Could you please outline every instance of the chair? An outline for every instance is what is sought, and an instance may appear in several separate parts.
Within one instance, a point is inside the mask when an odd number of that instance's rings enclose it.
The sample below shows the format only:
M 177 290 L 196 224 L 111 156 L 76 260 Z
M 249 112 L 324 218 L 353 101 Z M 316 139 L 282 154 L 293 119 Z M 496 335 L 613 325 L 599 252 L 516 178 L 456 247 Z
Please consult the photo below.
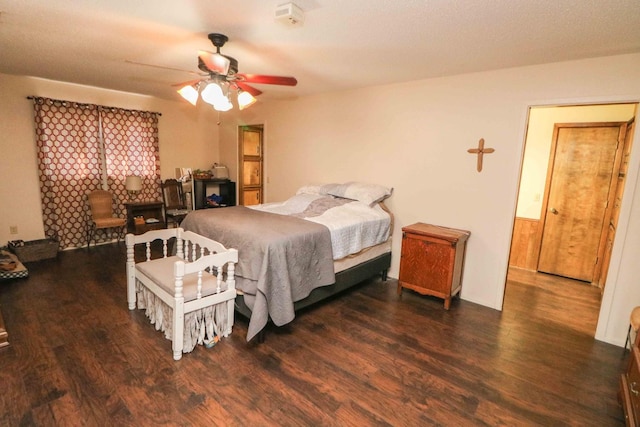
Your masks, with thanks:
M 91 218 L 89 218 L 87 225 L 87 248 L 93 239 L 95 244 L 95 232 L 99 229 L 105 230 L 112 229 L 111 236 L 113 239 L 113 232 L 115 229 L 118 233 L 118 243 L 124 234 L 124 230 L 126 223 L 126 219 L 114 216 L 113 203 L 113 196 L 109 191 L 101 190 L 95 190 L 88 194 L 88 201 Z
M 178 227 L 187 214 L 188 212 L 182 187 L 182 183 L 174 179 L 168 179 L 161 183 L 163 200 L 165 209 L 165 217 L 168 225 L 173 222 L 173 226 Z
M 127 293 L 128 309 L 134 310 L 137 302 L 138 309 L 146 309 L 146 314 L 156 329 L 164 332 L 166 338 L 171 340 L 174 361 L 181 359 L 183 353 L 191 352 L 198 343 L 208 347 L 216 343 L 220 337 L 226 337 L 231 333 L 234 321 L 234 303 L 236 295 L 235 280 L 235 265 L 238 261 L 238 250 L 225 248 L 222 244 L 181 228 L 148 231 L 141 235 L 126 234 L 127 258 L 126 266 L 127 278 Z M 145 244 L 145 261 L 135 263 L 135 247 L 139 244 Z M 152 257 L 151 243 L 158 240 L 162 242 L 162 256 L 156 248 Z M 169 243 L 175 247 L 176 255 L 168 256 Z

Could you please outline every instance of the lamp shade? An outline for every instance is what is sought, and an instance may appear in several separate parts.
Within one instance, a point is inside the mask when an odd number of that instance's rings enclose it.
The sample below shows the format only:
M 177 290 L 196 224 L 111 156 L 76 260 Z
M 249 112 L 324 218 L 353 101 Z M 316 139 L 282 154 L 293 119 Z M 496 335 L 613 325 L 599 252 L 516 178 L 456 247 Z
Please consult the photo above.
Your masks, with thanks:
M 213 105 L 217 102 L 222 98 L 224 98 L 224 93 L 223 95 L 222 89 L 217 83 L 211 82 L 202 90 L 201 95 L 202 99 L 209 104 Z
M 242 110 L 252 105 L 258 100 L 250 93 L 241 89 L 235 85 L 231 85 L 219 76 L 212 76 L 211 79 L 201 81 L 195 84 L 188 84 L 184 86 L 177 91 L 181 96 L 195 106 L 199 97 L 205 102 L 211 105 L 215 110 L 224 112 L 232 109 L 233 105 L 230 98 L 230 92 L 232 88 L 237 90 L 237 101 L 239 109 Z
M 141 177 L 132 175 L 133 176 L 127 176 L 125 182 L 125 187 L 127 191 L 132 192 L 136 192 L 141 190 L 142 188 L 142 179 Z
M 240 110 L 244 110 L 243 109 L 248 107 L 255 103 L 257 101 L 255 97 L 250 94 L 249 92 L 243 91 L 238 91 L 238 94 L 237 99 Z
M 191 85 L 187 85 L 178 90 L 178 93 L 185 99 L 195 106 L 197 102 L 198 96 L 198 91 L 195 87 Z
M 222 97 L 213 104 L 214 109 L 217 111 L 221 111 L 223 112 L 228 111 L 233 108 L 233 106 L 230 100 L 225 96 Z

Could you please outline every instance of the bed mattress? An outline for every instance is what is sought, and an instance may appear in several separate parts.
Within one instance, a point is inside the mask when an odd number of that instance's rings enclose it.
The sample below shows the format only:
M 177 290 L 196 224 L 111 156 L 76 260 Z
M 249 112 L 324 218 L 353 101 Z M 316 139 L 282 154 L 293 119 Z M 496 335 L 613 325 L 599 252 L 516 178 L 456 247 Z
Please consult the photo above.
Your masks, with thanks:
M 379 205 L 370 206 L 362 202 L 328 195 L 306 194 L 298 194 L 283 202 L 261 204 L 263 205 L 248 206 L 253 209 L 272 213 L 297 217 L 326 226 L 330 231 L 333 256 L 333 260 L 339 260 L 350 255 L 356 254 L 367 248 L 385 242 L 389 239 L 391 227 L 391 216 Z

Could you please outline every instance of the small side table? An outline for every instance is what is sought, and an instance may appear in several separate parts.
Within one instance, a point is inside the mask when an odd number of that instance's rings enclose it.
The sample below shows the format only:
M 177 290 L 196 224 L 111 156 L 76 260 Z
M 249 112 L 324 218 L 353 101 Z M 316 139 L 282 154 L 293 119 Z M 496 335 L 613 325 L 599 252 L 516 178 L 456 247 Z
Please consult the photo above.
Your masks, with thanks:
M 6 329 L 2 315 L 1 311 L 0 314 L 0 348 L 5 347 L 9 345 L 8 337 L 8 333 Z
M 402 228 L 403 233 L 398 288 L 398 295 L 402 294 L 403 288 L 411 289 L 423 295 L 431 295 L 444 299 L 444 309 L 449 310 L 452 297 L 460 292 L 462 284 L 462 272 L 467 240 L 470 235 L 469 231 L 461 230 L 421 223 L 417 223 Z
M 164 215 L 164 203 L 161 201 L 145 201 L 141 202 L 129 202 L 125 203 L 127 214 L 127 229 L 129 233 L 142 234 L 147 231 L 167 228 L 166 227 L 166 221 Z M 138 218 L 142 216 L 142 222 L 136 223 L 136 218 Z

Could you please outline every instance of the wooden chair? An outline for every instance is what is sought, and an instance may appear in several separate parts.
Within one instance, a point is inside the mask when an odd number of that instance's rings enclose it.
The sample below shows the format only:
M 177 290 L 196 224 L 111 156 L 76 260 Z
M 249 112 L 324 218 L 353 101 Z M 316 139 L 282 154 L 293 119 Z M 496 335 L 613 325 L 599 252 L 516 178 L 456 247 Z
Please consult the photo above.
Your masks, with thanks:
M 174 179 L 168 179 L 161 183 L 162 193 L 165 211 L 165 216 L 167 223 L 167 227 L 171 222 L 175 227 L 179 227 L 180 223 L 184 219 L 188 212 L 181 181 Z
M 124 234 L 124 229 L 126 225 L 126 219 L 114 215 L 113 202 L 113 196 L 109 191 L 101 190 L 95 190 L 88 194 L 88 202 L 91 216 L 87 222 L 87 248 L 93 239 L 95 245 L 95 234 L 97 229 L 105 230 L 105 234 L 108 229 L 112 230 L 111 236 L 113 239 L 113 230 L 117 231 L 118 243 Z
M 238 260 L 238 250 L 225 248 L 222 244 L 181 228 L 148 231 L 141 235 L 126 234 L 127 256 L 126 268 L 127 274 L 127 298 L 129 310 L 133 310 L 137 304 L 139 309 L 146 309 L 146 314 L 157 329 L 164 331 L 166 338 L 172 340 L 173 360 L 179 360 L 183 353 L 191 352 L 197 344 L 211 345 L 231 333 L 234 321 L 234 301 L 236 296 L 235 279 L 235 265 Z M 145 261 L 135 263 L 135 247 L 139 244 L 145 244 Z M 153 258 L 150 244 L 157 240 L 162 241 L 162 253 Z M 169 256 L 169 239 L 176 249 L 176 255 Z

